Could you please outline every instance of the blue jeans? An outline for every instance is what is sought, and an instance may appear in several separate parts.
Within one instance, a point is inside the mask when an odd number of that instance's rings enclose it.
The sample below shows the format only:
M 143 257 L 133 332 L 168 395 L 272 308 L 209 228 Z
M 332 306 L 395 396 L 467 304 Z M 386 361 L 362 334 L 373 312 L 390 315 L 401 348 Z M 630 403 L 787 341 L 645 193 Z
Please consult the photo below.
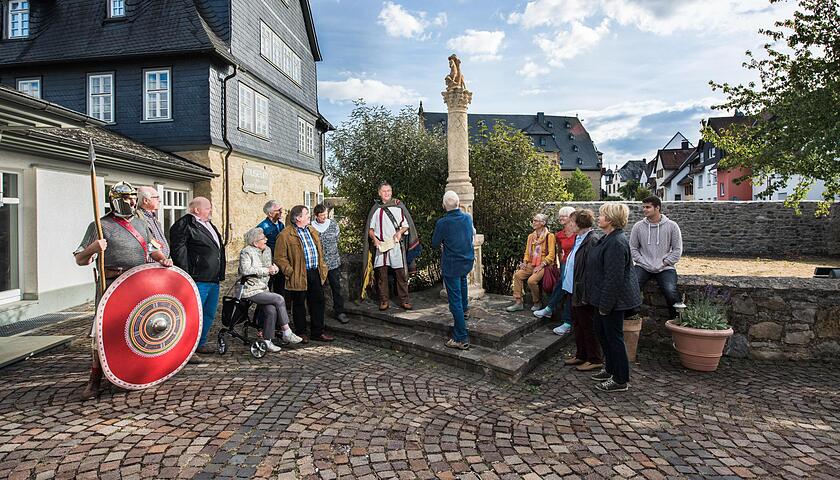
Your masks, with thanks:
M 551 296 L 546 306 L 551 308 L 552 312 L 556 312 L 564 294 L 567 295 L 565 301 L 563 302 L 561 314 L 561 320 L 565 323 L 572 324 L 571 307 L 571 294 L 563 290 L 560 285 L 557 285 L 553 291 Z
M 201 299 L 203 315 L 202 322 L 202 329 L 201 336 L 198 347 L 206 345 L 208 335 L 213 324 L 217 309 L 220 291 L 220 284 L 211 282 L 195 282 Z
M 653 277 L 658 284 L 660 290 L 666 299 L 669 310 L 669 318 L 673 319 L 677 317 L 677 312 L 673 305 L 680 302 L 680 298 L 677 287 L 677 274 L 675 269 L 669 269 L 656 273 L 649 272 L 639 266 L 635 266 L 635 271 L 638 281 L 640 289 L 643 289 L 645 284 Z
M 447 292 L 450 312 L 452 313 L 454 321 L 453 334 L 453 341 L 468 343 L 468 335 L 466 322 L 464 316 L 464 312 L 469 309 L 468 300 L 467 276 L 456 277 L 444 276 L 443 279 Z

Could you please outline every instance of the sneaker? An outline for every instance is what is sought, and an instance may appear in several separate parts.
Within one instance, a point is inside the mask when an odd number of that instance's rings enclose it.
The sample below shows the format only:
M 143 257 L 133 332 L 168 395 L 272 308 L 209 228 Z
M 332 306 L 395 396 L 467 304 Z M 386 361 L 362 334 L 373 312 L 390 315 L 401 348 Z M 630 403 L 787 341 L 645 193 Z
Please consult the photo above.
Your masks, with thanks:
M 572 327 L 571 324 L 565 323 L 553 329 L 553 333 L 554 333 L 560 336 L 564 336 L 570 332 Z
M 611 378 L 603 382 L 596 385 L 596 389 L 607 392 L 619 392 L 628 390 L 628 383 L 617 383 Z
M 550 307 L 546 306 L 545 308 L 534 311 L 534 316 L 540 318 L 546 318 L 551 317 L 552 313 L 552 309 Z
M 512 312 L 523 311 L 524 307 L 522 303 L 515 303 L 505 308 L 506 312 Z
M 603 367 L 603 364 L 595 363 L 591 363 L 587 361 L 582 364 L 577 366 L 575 370 L 582 371 L 588 371 L 595 370 L 599 369 Z
M 277 352 L 281 351 L 281 347 L 273 344 L 271 340 L 264 340 L 263 342 L 267 352 Z
M 302 343 L 303 339 L 290 330 L 285 330 L 282 335 L 282 342 L 289 344 L 295 344 Z
M 591 376 L 590 378 L 594 380 L 603 381 L 607 380 L 612 378 L 612 375 L 607 372 L 603 367 L 599 372 Z
M 463 350 L 467 350 L 470 348 L 470 344 L 466 342 L 460 342 L 456 341 L 453 339 L 449 339 L 445 344 L 446 347 Z
M 531 311 L 534 312 L 539 311 L 541 308 L 540 304 L 536 303 L 531 306 Z

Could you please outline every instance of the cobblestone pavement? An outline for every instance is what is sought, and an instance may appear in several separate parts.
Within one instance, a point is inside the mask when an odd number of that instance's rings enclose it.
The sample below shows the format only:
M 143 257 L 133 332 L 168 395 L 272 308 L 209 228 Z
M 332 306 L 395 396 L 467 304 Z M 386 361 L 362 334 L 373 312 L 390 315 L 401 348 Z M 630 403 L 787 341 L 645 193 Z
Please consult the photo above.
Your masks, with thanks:
M 137 393 L 105 388 L 99 401 L 75 401 L 87 377 L 86 323 L 76 321 L 50 326 L 40 333 L 71 333 L 79 336 L 68 349 L 42 355 L 0 371 L 0 478 L 365 478 L 692 478 L 836 478 L 840 465 L 840 377 L 836 365 L 724 360 L 720 371 L 706 375 L 682 370 L 673 352 L 640 352 L 640 362 L 633 367 L 631 391 L 621 394 L 596 394 L 588 376 L 563 367 L 557 356 L 517 385 L 489 381 L 483 377 L 343 339 L 328 345 L 309 345 L 254 360 L 239 343 L 225 356 L 213 356 L 205 365 L 189 365 L 166 384 Z

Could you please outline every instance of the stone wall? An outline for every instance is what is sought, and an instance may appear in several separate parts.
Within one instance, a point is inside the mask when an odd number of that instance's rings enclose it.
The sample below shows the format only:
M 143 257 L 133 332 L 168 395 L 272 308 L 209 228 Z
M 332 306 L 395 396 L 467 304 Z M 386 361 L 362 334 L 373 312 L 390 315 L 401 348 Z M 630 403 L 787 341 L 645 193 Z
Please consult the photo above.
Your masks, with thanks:
M 817 202 L 802 202 L 801 215 L 797 216 L 793 210 L 776 201 L 760 202 L 717 202 L 689 201 L 685 202 L 663 202 L 662 212 L 680 225 L 682 233 L 685 253 L 695 255 L 727 255 L 777 257 L 805 255 L 840 256 L 840 204 L 835 203 L 827 217 L 814 217 Z M 630 209 L 631 217 L 626 231 L 628 235 L 633 224 L 642 218 L 640 202 L 625 202 Z M 569 202 L 571 206 L 594 209 L 595 213 L 603 202 Z
M 736 333 L 729 340 L 725 351 L 727 355 L 760 359 L 824 359 L 840 361 L 840 280 L 826 279 L 740 277 L 700 276 L 684 275 L 679 278 L 679 290 L 690 297 L 692 292 L 704 289 L 708 285 L 731 294 L 731 303 L 728 307 L 729 321 Z M 664 326 L 668 313 L 664 297 L 660 294 L 654 280 L 644 287 L 644 302 L 641 313 L 645 319 L 640 342 L 649 344 L 654 343 L 671 344 L 671 336 Z

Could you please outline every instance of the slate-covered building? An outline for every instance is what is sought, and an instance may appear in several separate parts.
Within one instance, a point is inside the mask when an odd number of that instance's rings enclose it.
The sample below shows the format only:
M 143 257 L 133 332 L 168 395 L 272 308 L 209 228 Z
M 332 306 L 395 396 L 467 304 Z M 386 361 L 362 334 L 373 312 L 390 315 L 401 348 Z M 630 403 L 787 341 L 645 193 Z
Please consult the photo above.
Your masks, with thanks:
M 214 219 L 230 243 L 229 250 L 238 250 L 243 233 L 262 219 L 262 204 L 269 198 L 277 198 L 288 208 L 295 204 L 316 202 L 322 189 L 323 134 L 333 127 L 318 112 L 316 64 L 321 58 L 309 1 L 277 0 L 268 3 L 239 0 L 65 0 L 61 1 L 3 1 L 2 36 L 0 40 L 0 83 L 102 121 L 107 129 L 210 169 L 216 176 L 194 183 L 194 190 L 177 192 L 208 196 L 215 205 Z
M 620 191 L 621 187 L 631 181 L 640 182 L 642 175 L 647 164 L 646 158 L 641 160 L 630 160 L 620 167 L 613 170 L 609 169 L 604 173 L 605 183 L 604 191 L 607 196 L 622 196 Z
M 601 192 L 602 157 L 582 123 L 578 117 L 545 115 L 543 111 L 534 115 L 480 114 L 468 113 L 468 124 L 470 141 L 480 141 L 479 129 L 484 125 L 492 131 L 497 122 L 502 122 L 523 132 L 530 137 L 535 147 L 546 155 L 556 165 L 560 168 L 562 174 L 567 177 L 578 168 L 591 180 L 595 192 Z M 421 125 L 428 130 L 440 128 L 445 132 L 447 127 L 447 113 L 431 112 L 424 111 L 421 104 L 419 113 Z

